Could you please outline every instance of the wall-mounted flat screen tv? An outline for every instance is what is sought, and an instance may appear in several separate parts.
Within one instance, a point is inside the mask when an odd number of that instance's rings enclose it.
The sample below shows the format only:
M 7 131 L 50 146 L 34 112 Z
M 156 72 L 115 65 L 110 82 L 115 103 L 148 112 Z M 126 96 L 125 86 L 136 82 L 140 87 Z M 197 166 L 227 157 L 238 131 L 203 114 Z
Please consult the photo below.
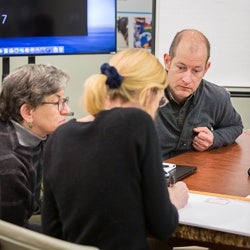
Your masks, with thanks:
M 52 55 L 79 54 L 108 54 L 116 51 L 116 0 L 0 0 L 0 57 L 21 56 Z

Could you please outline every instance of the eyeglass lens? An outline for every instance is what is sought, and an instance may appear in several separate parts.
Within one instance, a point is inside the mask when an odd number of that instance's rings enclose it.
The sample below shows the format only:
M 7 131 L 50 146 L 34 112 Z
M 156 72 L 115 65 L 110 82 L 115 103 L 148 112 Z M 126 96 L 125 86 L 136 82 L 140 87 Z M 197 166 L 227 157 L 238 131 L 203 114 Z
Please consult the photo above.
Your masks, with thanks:
M 65 107 L 66 104 L 68 104 L 69 98 L 67 97 L 65 98 L 64 98 L 60 100 L 59 100 L 58 104 L 59 106 L 59 110 L 62 111 Z

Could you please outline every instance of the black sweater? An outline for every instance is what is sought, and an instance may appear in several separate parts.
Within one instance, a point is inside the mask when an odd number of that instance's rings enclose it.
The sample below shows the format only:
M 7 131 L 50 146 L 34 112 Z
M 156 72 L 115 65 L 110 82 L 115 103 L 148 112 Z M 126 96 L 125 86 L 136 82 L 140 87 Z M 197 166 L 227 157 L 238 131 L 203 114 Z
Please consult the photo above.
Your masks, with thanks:
M 45 151 L 44 164 L 44 195 L 42 223 L 44 233 L 59 238 L 76 243 L 96 246 L 103 250 L 136 249 L 148 249 L 146 238 L 148 233 L 160 239 L 167 239 L 174 231 L 178 223 L 178 214 L 176 209 L 170 202 L 163 171 L 159 145 L 157 136 L 152 118 L 142 110 L 133 108 L 114 108 L 100 113 L 93 122 L 78 122 L 72 120 L 58 128 L 48 140 Z

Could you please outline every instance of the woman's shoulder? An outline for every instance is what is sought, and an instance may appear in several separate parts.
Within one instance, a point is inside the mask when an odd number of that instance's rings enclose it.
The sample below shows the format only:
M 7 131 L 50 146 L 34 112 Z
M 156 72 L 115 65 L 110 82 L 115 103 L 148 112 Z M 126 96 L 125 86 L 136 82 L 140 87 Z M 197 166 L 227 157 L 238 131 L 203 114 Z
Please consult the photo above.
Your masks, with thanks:
M 73 118 L 67 121 L 63 124 L 62 124 L 58 127 L 57 128 L 52 134 L 57 134 L 64 133 L 68 131 L 71 131 L 76 125 L 77 127 L 77 123 L 75 118 Z
M 123 120 L 127 120 L 128 122 L 135 123 L 140 122 L 140 123 L 144 122 L 149 123 L 153 122 L 152 119 L 152 118 L 148 113 L 141 109 L 132 107 L 127 107 L 129 108 L 115 108 L 110 112 L 110 116 L 113 116 L 114 119 Z
M 128 107 L 124 108 L 115 108 L 113 109 L 114 113 L 119 114 L 117 115 L 121 114 L 131 116 L 137 116 L 141 117 L 150 118 L 152 119 L 149 114 L 145 111 L 139 108 L 131 107 Z
M 128 134 L 130 130 L 132 132 L 139 131 L 143 132 L 154 129 L 154 125 L 152 117 L 146 112 L 141 109 L 137 108 L 132 108 L 128 107 L 130 108 L 116 108 L 110 111 L 108 118 L 108 120 L 106 120 L 105 126 L 115 127 L 120 130 L 124 129 Z

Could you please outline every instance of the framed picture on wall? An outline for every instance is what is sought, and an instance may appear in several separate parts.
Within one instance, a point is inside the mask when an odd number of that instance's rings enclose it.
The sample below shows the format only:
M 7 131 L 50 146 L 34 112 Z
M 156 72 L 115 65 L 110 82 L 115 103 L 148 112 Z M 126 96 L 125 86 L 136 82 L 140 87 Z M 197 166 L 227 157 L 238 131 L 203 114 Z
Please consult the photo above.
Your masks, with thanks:
M 143 48 L 147 49 L 151 51 L 152 45 L 152 9 L 153 7 L 152 0 L 137 0 L 136 2 L 131 0 L 117 0 L 117 51 L 127 48 Z
M 151 15 L 139 15 L 133 14 L 131 15 L 121 15 L 117 16 L 117 50 L 120 50 L 131 47 L 134 48 L 143 48 L 151 50 L 152 38 L 152 19 Z

